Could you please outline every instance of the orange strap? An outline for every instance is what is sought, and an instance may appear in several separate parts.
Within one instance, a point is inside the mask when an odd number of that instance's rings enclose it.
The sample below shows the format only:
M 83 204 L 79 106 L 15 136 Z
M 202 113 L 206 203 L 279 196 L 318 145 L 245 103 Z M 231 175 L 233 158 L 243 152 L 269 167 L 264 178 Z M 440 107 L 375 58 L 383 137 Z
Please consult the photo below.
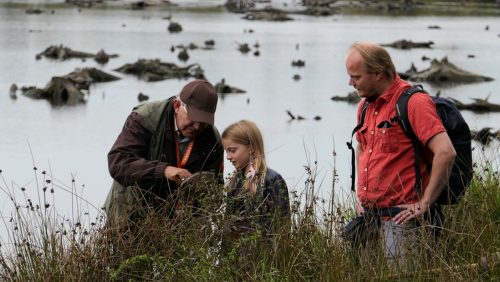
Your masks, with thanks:
M 188 144 L 182 157 L 182 160 L 180 157 L 180 151 L 179 142 L 176 141 L 176 151 L 177 167 L 182 168 L 184 168 L 189 158 L 193 148 L 194 144 L 194 140 Z

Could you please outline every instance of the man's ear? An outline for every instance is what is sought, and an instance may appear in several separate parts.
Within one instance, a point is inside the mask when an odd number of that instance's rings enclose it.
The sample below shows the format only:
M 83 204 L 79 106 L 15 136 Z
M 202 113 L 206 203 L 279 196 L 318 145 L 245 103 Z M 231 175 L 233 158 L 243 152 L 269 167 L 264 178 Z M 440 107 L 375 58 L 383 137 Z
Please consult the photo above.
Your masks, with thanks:
M 178 99 L 174 99 L 173 102 L 173 107 L 175 112 L 177 113 L 178 110 L 181 105 L 181 103 Z

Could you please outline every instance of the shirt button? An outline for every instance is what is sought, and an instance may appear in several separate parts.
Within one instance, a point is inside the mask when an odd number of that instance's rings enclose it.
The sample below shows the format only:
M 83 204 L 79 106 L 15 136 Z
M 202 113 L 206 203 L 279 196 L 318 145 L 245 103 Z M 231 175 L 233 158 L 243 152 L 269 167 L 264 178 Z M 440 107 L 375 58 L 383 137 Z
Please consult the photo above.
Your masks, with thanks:
M 366 185 L 365 187 L 364 185 L 363 190 L 366 191 L 367 189 Z
M 377 110 L 374 114 L 375 116 L 378 115 L 378 111 Z
M 381 132 L 385 134 L 386 131 L 384 130 Z
M 374 131 L 369 132 L 371 133 L 372 136 L 374 133 Z
M 369 149 L 369 152 L 372 153 L 372 149 Z
M 365 173 L 367 170 L 367 168 L 364 168 Z

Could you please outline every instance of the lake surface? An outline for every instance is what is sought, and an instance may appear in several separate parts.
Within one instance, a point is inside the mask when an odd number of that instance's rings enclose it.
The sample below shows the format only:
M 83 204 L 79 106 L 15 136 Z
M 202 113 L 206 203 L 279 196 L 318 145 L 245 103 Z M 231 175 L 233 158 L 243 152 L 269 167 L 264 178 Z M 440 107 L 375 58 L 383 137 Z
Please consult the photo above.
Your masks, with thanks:
M 246 94 L 220 97 L 215 122 L 220 131 L 233 122 L 243 119 L 254 120 L 262 130 L 265 140 L 268 164 L 284 176 L 291 191 L 303 192 L 306 176 L 304 165 L 316 165 L 316 187 L 320 198 L 330 198 L 334 167 L 337 169 L 336 196 L 349 196 L 350 182 L 350 154 L 345 145 L 355 124 L 356 105 L 331 101 L 331 96 L 344 95 L 353 90 L 349 87 L 344 63 L 346 52 L 353 41 L 364 40 L 386 43 L 401 39 L 436 42 L 433 49 L 389 50 L 399 71 L 406 71 L 413 62 L 418 69 L 429 67 L 429 62 L 420 60 L 422 56 L 441 59 L 445 56 L 461 68 L 495 78 L 491 82 L 441 88 L 423 84 L 431 94 L 441 90 L 442 96 L 450 96 L 468 103 L 470 97 L 482 98 L 490 95 L 489 102 L 500 103 L 500 36 L 500 17 L 441 17 L 342 16 L 321 17 L 293 16 L 295 21 L 283 23 L 245 21 L 240 14 L 230 14 L 221 9 L 200 10 L 194 9 L 180 9 L 172 12 L 173 19 L 182 25 L 183 32 L 171 35 L 167 30 L 168 21 L 161 19 L 171 13 L 166 10 L 89 9 L 63 8 L 37 15 L 27 15 L 22 8 L 8 8 L 0 6 L 0 151 L 1 187 L 18 191 L 24 186 L 30 194 L 43 185 L 36 182 L 33 166 L 51 173 L 55 184 L 55 203 L 59 210 L 72 210 L 72 196 L 58 186 L 72 188 L 96 208 L 102 205 L 112 181 L 108 173 L 106 156 L 132 108 L 138 104 L 137 96 L 139 92 L 149 95 L 151 100 L 164 99 L 177 94 L 188 80 L 142 81 L 133 76 L 117 73 L 112 70 L 141 58 L 151 59 L 156 58 L 181 65 L 200 63 L 208 80 L 215 83 L 225 78 L 227 83 L 246 90 Z M 54 107 L 44 100 L 33 100 L 18 94 L 18 100 L 10 100 L 8 91 L 11 85 L 44 87 L 53 76 L 66 74 L 78 67 L 96 67 L 121 77 L 118 81 L 93 85 L 85 105 Z M 101 67 L 92 59 L 59 61 L 43 58 L 37 61 L 34 56 L 54 44 L 62 44 L 75 50 L 95 53 L 102 49 L 109 53 L 116 53 L 120 56 Z M 477 114 L 462 112 L 473 130 L 488 126 L 498 130 L 500 113 Z M 190 50 L 190 59 L 184 63 L 177 60 L 177 52 L 170 52 L 171 45 L 195 43 L 201 46 L 208 39 L 215 40 L 215 50 Z M 239 53 L 237 43 L 251 44 L 260 43 L 260 56 Z M 0 192 L 0 214 L 7 217 L 13 207 L 6 192 Z M 307 117 L 304 121 L 289 121 L 286 110 Z M 303 59 L 307 64 L 301 69 L 290 66 L 292 60 Z M 225 162 L 226 172 L 233 171 L 232 164 Z M 428 25 L 439 25 L 442 29 L 428 29 Z M 298 73 L 302 78 L 296 81 L 291 78 Z M 312 120 L 317 115 L 322 116 L 320 121 Z M 480 152 L 477 158 L 488 158 Z M 467 58 L 472 53 L 476 58 Z

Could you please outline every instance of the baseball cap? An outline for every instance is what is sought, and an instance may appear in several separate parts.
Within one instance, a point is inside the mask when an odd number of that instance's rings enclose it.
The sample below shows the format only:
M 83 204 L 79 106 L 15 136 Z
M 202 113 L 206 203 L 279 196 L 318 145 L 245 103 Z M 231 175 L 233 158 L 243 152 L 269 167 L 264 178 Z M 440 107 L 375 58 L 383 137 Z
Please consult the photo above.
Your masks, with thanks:
M 186 104 L 187 116 L 193 121 L 206 123 L 212 125 L 214 124 L 214 114 L 217 106 L 218 96 L 214 86 L 205 80 L 195 80 L 186 84 L 181 91 L 179 96 L 181 101 Z

